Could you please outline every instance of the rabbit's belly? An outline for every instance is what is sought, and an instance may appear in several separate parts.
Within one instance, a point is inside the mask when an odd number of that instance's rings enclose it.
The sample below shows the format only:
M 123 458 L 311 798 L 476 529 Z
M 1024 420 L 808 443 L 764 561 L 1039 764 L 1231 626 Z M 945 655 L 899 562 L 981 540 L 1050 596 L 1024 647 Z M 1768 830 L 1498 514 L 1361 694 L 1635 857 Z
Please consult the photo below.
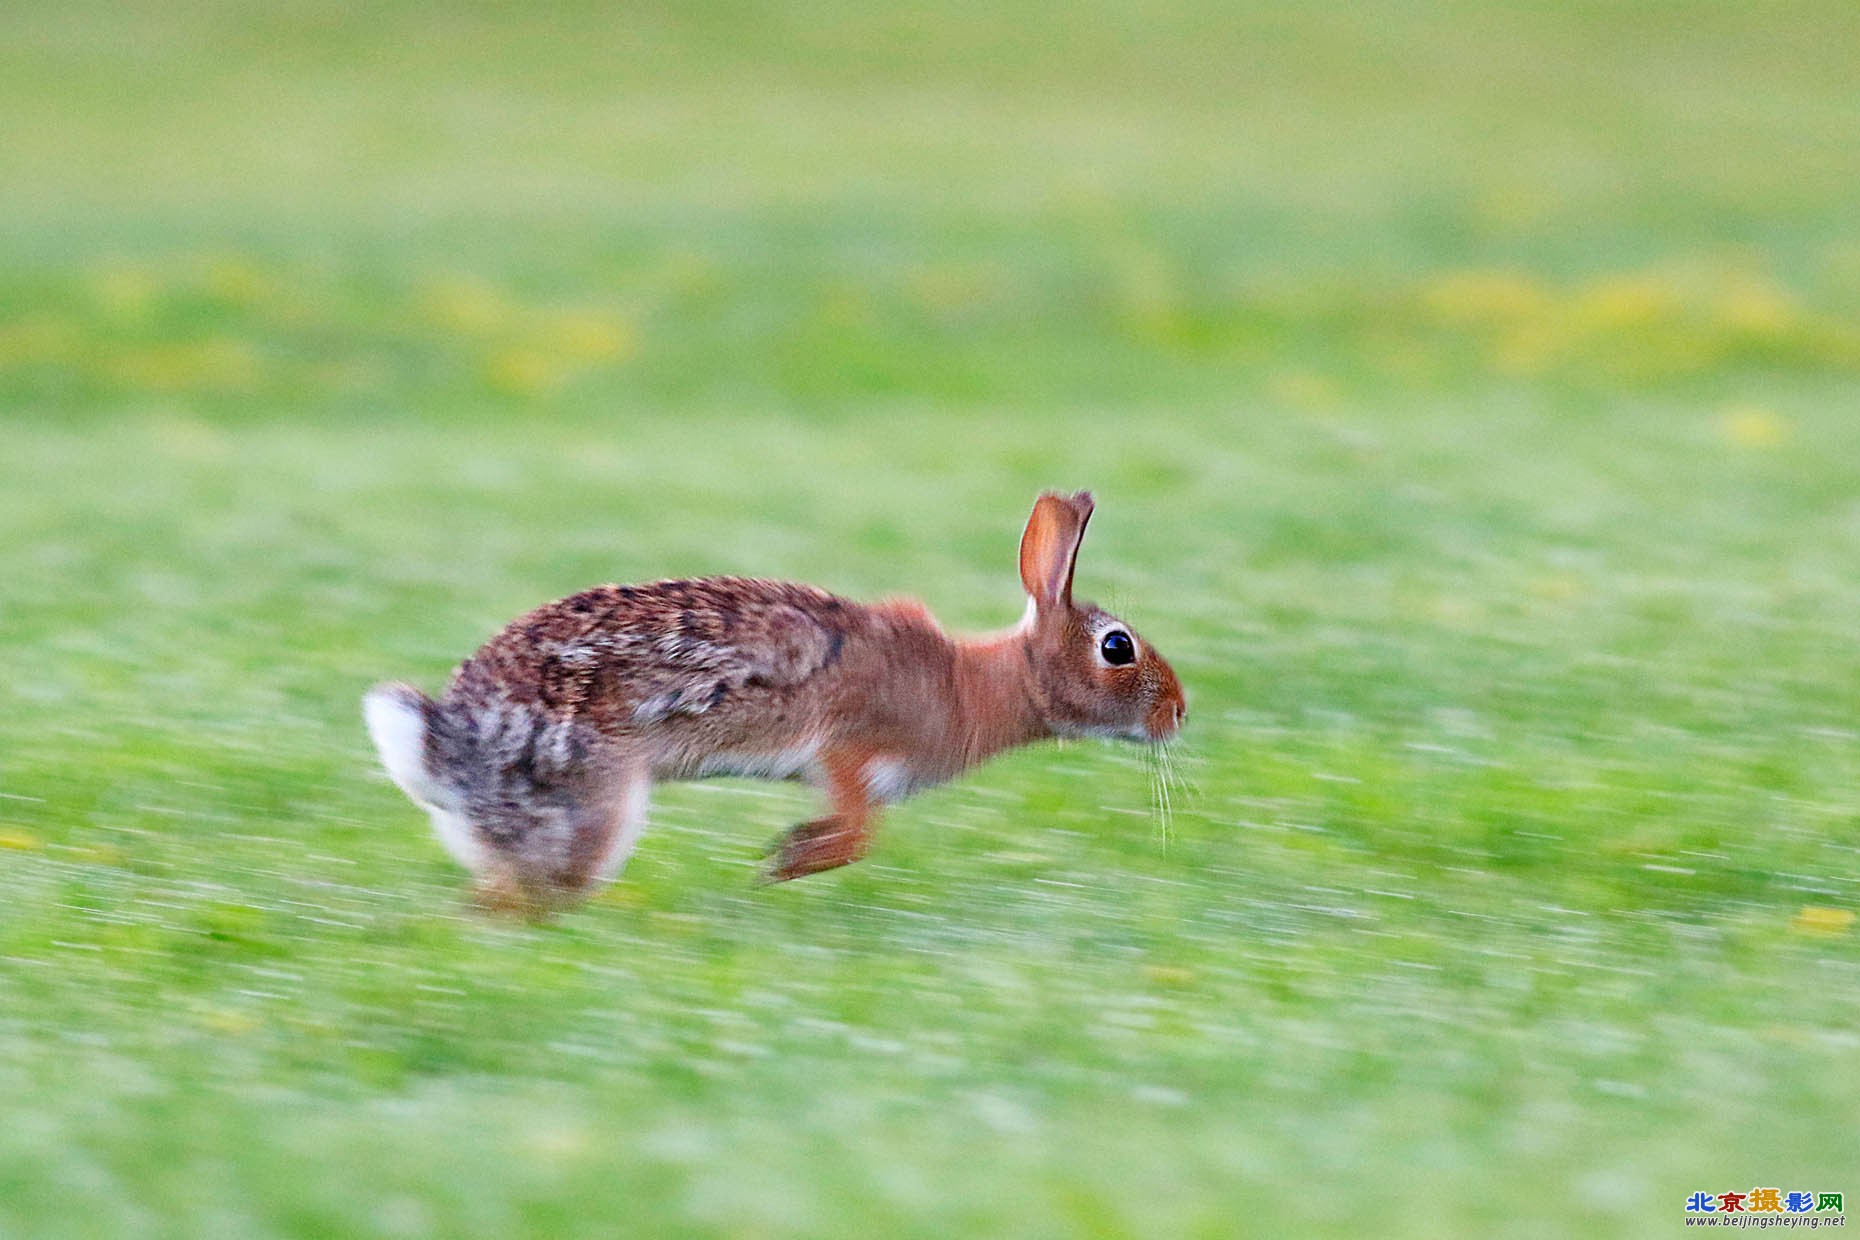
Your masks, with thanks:
M 690 778 L 726 777 L 730 776 L 774 780 L 816 778 L 818 771 L 817 761 L 821 746 L 818 740 L 782 749 L 762 752 L 727 752 L 712 754 L 700 760 Z
M 881 802 L 895 802 L 903 799 L 923 783 L 905 762 L 898 759 L 880 757 L 872 759 L 865 764 L 862 773 L 867 789 L 874 800 Z

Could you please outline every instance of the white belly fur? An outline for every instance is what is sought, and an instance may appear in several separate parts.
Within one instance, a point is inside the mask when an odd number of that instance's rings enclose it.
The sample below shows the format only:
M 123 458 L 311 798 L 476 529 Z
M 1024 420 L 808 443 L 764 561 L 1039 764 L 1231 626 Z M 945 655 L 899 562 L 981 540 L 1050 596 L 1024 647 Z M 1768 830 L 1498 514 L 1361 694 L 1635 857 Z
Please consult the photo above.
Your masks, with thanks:
M 820 742 L 811 742 L 804 745 L 763 753 L 729 752 L 711 755 L 701 760 L 694 773 L 695 778 L 726 776 L 773 780 L 804 779 L 818 784 L 824 776 L 819 762 Z M 868 760 L 861 773 L 868 793 L 876 802 L 887 803 L 902 800 L 929 782 L 919 778 L 906 762 L 898 758 L 879 757 Z
M 874 758 L 866 763 L 863 774 L 867 789 L 874 800 L 881 802 L 894 802 L 906 798 L 919 784 L 910 768 L 901 760 L 889 758 Z
M 784 780 L 800 777 L 817 778 L 817 760 L 821 745 L 817 741 L 785 749 L 761 753 L 721 753 L 708 756 L 699 762 L 696 772 L 698 778 L 726 776 L 774 780 Z

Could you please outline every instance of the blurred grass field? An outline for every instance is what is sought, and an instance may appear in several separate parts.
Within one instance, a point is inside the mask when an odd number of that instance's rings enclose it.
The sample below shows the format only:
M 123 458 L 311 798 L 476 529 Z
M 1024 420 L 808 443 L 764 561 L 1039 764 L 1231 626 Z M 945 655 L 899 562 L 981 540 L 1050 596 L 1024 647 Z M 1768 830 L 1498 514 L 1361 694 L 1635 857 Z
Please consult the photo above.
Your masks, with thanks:
M 1859 896 L 1860 216 L 1860 11 L 1844 3 L 1030 6 L 341 6 L 14 4 L 0 49 L 0 1059 L 0 1236 L 1662 1235 L 1691 1193 L 1761 1185 L 1860 1192 Z M 1080 593 L 1116 605 L 1177 663 L 1192 703 L 1167 841 L 1137 751 L 1086 744 L 1024 752 L 895 810 L 867 864 L 775 890 L 749 885 L 763 844 L 810 809 L 802 792 L 748 783 L 666 788 L 625 879 L 583 911 L 538 929 L 477 919 L 421 817 L 375 771 L 356 700 L 385 676 L 439 685 L 451 664 L 517 611 L 590 583 L 712 571 L 795 577 L 860 597 L 914 592 L 955 628 L 993 628 L 1018 615 L 1014 541 L 1035 490 L 1090 485 L 1101 504 L 1079 568 Z

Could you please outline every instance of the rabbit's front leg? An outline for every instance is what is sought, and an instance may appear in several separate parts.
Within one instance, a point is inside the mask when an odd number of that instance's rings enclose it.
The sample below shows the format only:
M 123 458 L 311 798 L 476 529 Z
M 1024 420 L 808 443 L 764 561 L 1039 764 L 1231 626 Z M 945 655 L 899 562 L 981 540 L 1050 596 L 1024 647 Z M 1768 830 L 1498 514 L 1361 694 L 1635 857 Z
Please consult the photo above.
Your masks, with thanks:
M 782 882 L 853 863 L 865 856 L 878 811 L 867 782 L 866 770 L 872 756 L 862 752 L 838 751 L 822 756 L 826 790 L 835 813 L 797 825 L 779 839 L 761 873 L 764 883 Z

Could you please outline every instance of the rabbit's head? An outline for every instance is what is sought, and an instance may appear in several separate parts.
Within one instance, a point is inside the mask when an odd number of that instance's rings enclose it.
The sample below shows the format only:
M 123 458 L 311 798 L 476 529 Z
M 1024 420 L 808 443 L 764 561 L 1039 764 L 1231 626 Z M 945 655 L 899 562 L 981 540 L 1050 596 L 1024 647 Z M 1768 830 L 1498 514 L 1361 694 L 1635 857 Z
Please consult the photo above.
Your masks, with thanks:
M 1171 666 L 1126 623 L 1091 604 L 1074 602 L 1072 584 L 1076 556 L 1094 505 L 1089 491 L 1068 495 L 1051 492 L 1039 496 L 1021 540 L 1019 562 L 1022 581 L 1031 602 L 1025 637 L 1046 726 L 1060 736 L 1094 735 L 1153 742 L 1168 740 L 1178 732 L 1187 713 L 1182 687 Z

